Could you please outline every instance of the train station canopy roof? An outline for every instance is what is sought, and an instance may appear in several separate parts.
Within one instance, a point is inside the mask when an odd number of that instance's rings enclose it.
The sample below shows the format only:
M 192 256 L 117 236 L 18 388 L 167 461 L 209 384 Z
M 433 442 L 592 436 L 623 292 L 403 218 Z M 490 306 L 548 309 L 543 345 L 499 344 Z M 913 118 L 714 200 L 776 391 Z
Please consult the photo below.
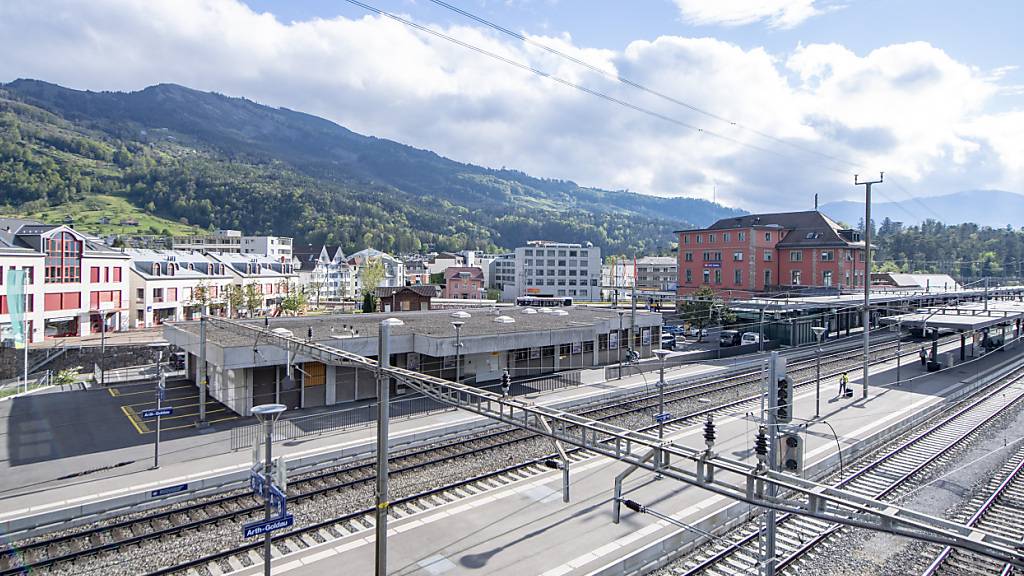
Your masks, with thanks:
M 932 328 L 959 331 L 975 331 L 994 326 L 1013 324 L 1016 320 L 1024 318 L 1024 302 L 995 300 L 990 300 L 986 309 L 984 302 L 973 302 L 962 305 L 919 309 L 913 313 L 881 318 L 882 324 L 898 324 L 910 328 Z

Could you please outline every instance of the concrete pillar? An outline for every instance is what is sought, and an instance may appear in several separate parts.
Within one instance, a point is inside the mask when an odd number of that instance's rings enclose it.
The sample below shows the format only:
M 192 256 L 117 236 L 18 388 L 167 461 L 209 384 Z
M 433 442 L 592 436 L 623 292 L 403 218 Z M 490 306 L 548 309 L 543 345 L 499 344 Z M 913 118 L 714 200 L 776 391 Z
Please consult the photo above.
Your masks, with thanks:
M 592 366 L 596 367 L 600 365 L 599 360 L 599 347 L 598 345 L 599 341 L 598 334 L 595 332 L 593 340 L 592 361 Z
M 559 371 L 561 364 L 561 357 L 560 353 L 561 345 L 559 344 L 555 344 L 554 347 L 553 363 L 553 367 L 554 371 Z
M 336 403 L 336 366 L 332 365 L 326 365 L 325 400 L 325 405 L 332 405 Z

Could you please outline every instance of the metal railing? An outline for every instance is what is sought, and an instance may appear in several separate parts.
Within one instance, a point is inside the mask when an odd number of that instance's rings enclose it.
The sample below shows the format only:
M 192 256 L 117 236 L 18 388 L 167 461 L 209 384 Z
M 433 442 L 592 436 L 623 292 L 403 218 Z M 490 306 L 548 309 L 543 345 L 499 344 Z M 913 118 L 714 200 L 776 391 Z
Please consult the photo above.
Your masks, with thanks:
M 377 403 L 373 401 L 361 406 L 281 419 L 274 424 L 273 440 L 283 442 L 358 427 L 370 426 L 376 422 Z M 512 382 L 509 393 L 514 396 L 523 396 L 581 385 L 581 371 L 573 370 L 530 379 Z M 392 419 L 410 417 L 453 410 L 451 406 L 418 394 L 410 397 L 392 400 L 389 408 Z M 262 427 L 258 424 L 250 424 L 231 428 L 230 445 L 232 450 L 250 448 L 257 438 L 263 438 Z M 500 384 L 495 383 L 478 387 L 494 392 L 500 389 Z

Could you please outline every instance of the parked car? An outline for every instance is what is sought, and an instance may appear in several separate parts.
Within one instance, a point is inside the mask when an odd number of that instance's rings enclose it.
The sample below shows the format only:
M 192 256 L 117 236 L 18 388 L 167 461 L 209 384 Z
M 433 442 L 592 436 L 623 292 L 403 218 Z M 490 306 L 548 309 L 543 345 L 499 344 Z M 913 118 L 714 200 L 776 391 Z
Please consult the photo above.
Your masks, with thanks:
M 676 346 L 676 337 L 671 334 L 664 334 L 661 336 L 661 340 L 660 344 L 662 349 L 675 350 Z
M 707 337 L 708 333 L 707 329 L 699 329 L 696 327 L 691 327 L 689 331 L 688 335 L 692 337 Z
M 758 333 L 752 332 L 747 332 L 742 334 L 741 344 L 747 345 L 748 344 L 756 344 L 760 342 L 760 337 Z
M 685 335 L 685 330 L 681 326 L 675 325 L 663 325 L 663 333 L 670 334 L 676 336 L 681 336 Z
M 736 330 L 722 330 L 720 333 L 720 347 L 727 347 L 736 346 L 741 343 L 742 337 L 741 333 Z

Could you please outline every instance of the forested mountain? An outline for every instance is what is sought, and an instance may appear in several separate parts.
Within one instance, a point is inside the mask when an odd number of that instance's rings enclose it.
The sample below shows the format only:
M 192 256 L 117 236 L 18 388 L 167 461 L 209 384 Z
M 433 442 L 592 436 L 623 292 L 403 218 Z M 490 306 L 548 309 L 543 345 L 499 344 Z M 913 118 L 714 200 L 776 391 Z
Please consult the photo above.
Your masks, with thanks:
M 0 86 L 0 203 L 22 213 L 87 198 L 91 195 L 120 196 L 151 213 L 202 228 L 235 228 L 251 234 L 291 235 L 301 242 L 340 243 L 347 251 L 369 246 L 388 251 L 483 249 L 509 248 L 533 239 L 592 242 L 609 253 L 664 253 L 671 247 L 673 229 L 709 224 L 719 218 L 741 213 L 703 200 L 684 198 L 665 199 L 628 192 L 583 188 L 569 181 L 539 179 L 514 170 L 495 170 L 462 163 L 388 140 L 364 136 L 315 116 L 173 85 L 160 85 L 129 93 L 77 91 L 39 81 L 19 80 Z
M 1003 227 L 999 228 L 985 227 L 970 223 L 964 224 L 946 225 L 933 220 L 927 220 L 921 225 L 905 226 L 901 223 L 885 218 L 877 228 L 877 234 L 872 243 L 878 247 L 875 259 L 877 271 L 947 273 L 964 282 L 969 282 L 985 277 L 1006 277 L 1021 278 L 1024 260 L 1024 228 Z

